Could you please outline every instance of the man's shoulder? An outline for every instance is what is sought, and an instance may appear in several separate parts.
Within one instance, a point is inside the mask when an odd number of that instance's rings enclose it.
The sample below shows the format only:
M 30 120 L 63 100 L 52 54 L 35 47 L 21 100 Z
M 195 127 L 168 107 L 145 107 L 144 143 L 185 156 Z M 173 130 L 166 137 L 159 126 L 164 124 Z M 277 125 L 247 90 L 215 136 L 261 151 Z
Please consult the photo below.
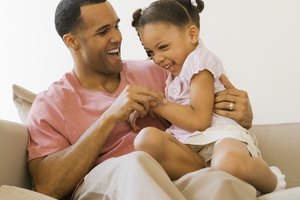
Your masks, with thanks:
M 124 72 L 127 80 L 129 84 L 133 84 L 143 86 L 149 87 L 157 90 L 161 90 L 161 88 L 164 88 L 167 75 L 165 70 L 158 66 L 151 60 L 131 60 L 127 61 L 124 61 Z
M 58 119 L 59 113 L 61 110 L 65 110 L 70 104 L 70 102 L 75 101 L 76 93 L 70 82 L 70 77 L 69 77 L 71 73 L 69 72 L 64 74 L 61 78 L 54 82 L 50 84 L 48 88 L 45 90 L 38 93 L 32 105 L 28 118 L 30 119 L 32 118 L 36 119 L 41 118 L 45 118 L 49 119 L 54 118 L 53 115 L 57 119 Z M 29 120 L 28 123 L 32 122 Z
M 45 90 L 39 93 L 38 94 L 36 99 L 41 101 L 46 99 L 49 101 L 58 100 L 60 96 L 68 96 L 68 92 L 69 93 L 74 89 L 72 89 L 73 87 L 70 79 L 72 79 L 72 72 L 67 72 L 59 79 L 50 84 L 48 88 Z

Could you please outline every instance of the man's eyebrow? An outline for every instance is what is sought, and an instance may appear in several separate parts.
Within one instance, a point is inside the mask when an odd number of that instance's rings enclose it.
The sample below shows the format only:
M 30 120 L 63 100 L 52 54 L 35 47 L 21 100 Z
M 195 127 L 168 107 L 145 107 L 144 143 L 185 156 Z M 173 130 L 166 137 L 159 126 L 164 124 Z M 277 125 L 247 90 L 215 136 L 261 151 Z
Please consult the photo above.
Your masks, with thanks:
M 101 30 L 109 28 L 111 25 L 109 24 L 105 24 L 107 25 L 104 25 L 97 29 L 96 32 L 100 32 Z M 120 21 L 120 19 L 118 18 L 115 23 L 116 24 L 118 24 Z

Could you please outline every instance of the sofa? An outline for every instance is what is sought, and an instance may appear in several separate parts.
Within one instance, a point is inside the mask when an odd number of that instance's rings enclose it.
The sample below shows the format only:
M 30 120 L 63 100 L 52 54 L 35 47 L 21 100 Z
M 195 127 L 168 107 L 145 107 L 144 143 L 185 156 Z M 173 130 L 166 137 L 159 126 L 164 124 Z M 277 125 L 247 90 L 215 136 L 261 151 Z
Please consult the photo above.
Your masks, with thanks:
M 26 127 L 26 117 L 32 102 L 34 100 L 35 94 L 19 86 L 15 85 L 13 87 L 14 101 L 19 113 L 20 118 L 22 122 L 14 122 L 3 119 L 0 119 L 0 200 L 54 200 L 51 197 L 32 191 L 32 187 L 30 178 L 27 167 L 27 154 L 26 150 L 28 139 L 28 131 Z M 249 130 L 256 135 L 262 155 L 268 164 L 279 167 L 286 177 L 287 187 L 285 190 L 271 193 L 257 197 L 258 200 L 300 200 L 300 172 L 299 174 L 300 164 L 299 154 L 300 152 L 300 123 L 286 123 L 282 124 L 255 125 Z

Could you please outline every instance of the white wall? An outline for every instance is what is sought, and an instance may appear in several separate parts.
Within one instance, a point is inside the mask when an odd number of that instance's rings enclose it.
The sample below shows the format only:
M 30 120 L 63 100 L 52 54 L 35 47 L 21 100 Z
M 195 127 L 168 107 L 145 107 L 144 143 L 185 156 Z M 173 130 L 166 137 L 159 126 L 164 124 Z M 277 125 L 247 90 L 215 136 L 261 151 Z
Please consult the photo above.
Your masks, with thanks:
M 251 100 L 254 113 L 254 124 L 289 122 L 300 122 L 300 82 L 298 77 L 300 70 L 300 22 L 299 24 L 300 14 L 298 10 L 300 6 L 300 1 L 294 0 L 254 0 L 250 1 L 230 0 L 225 1 L 215 0 L 205 0 L 206 7 L 201 16 L 202 37 L 207 47 L 216 53 L 222 60 L 230 78 L 237 87 L 248 91 Z M 17 0 L 13 1 L 1 0 L 0 11 L 0 64 L 1 68 L 0 79 L 0 119 L 19 121 L 16 109 L 12 101 L 12 94 L 11 85 L 15 83 L 35 92 L 45 90 L 51 82 L 61 77 L 64 72 L 71 70 L 73 65 L 70 54 L 55 31 L 53 19 L 55 8 L 59 0 Z M 153 1 L 149 0 L 110 0 L 121 19 L 120 28 L 123 34 L 122 55 L 124 59 L 145 59 L 145 54 L 137 39 L 136 34 L 131 26 L 131 14 L 136 8 L 143 7 Z

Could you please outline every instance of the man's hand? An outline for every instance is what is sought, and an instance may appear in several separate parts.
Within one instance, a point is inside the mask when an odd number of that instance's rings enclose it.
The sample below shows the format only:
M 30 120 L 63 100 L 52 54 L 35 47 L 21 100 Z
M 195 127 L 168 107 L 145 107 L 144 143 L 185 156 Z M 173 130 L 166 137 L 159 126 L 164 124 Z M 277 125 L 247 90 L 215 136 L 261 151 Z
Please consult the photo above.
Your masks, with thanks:
M 248 95 L 246 91 L 236 89 L 232 84 L 227 78 L 225 75 L 221 75 L 220 79 L 221 83 L 225 86 L 226 90 L 216 93 L 215 97 L 214 112 L 219 115 L 231 118 L 237 122 L 242 126 L 247 129 L 251 128 L 252 124 L 253 116 L 252 110 L 250 102 Z
M 119 96 L 105 113 L 105 115 L 109 115 L 114 117 L 116 121 L 121 121 L 126 120 L 128 119 L 131 113 L 135 111 L 139 113 L 139 115 L 143 116 L 147 115 L 149 108 L 152 104 L 156 102 L 157 104 L 164 103 L 164 95 L 156 92 L 148 88 L 141 87 L 128 85 L 122 92 Z

